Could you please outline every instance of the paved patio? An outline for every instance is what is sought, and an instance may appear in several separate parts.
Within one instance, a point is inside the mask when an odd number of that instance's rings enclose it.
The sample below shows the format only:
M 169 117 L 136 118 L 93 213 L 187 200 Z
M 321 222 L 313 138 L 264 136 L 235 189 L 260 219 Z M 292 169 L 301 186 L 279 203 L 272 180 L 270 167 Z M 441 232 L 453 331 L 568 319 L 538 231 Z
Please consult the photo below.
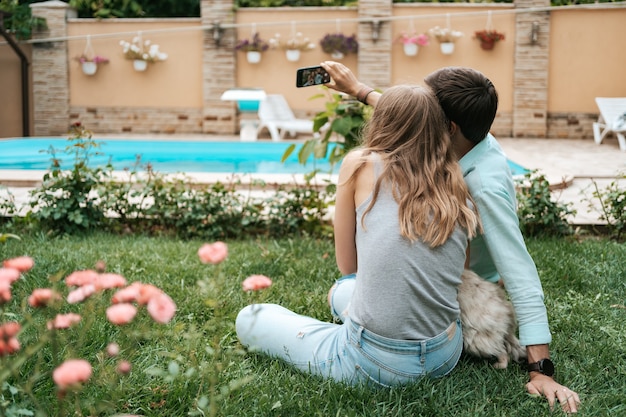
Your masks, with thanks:
M 601 224 L 598 203 L 594 203 L 595 209 L 589 209 L 595 182 L 600 190 L 603 190 L 621 174 L 626 174 L 626 152 L 620 151 L 616 138 L 608 138 L 599 146 L 593 140 L 565 139 L 530 139 L 500 138 L 499 141 L 510 159 L 528 169 L 535 169 L 544 174 L 554 188 L 553 195 L 559 202 L 570 203 L 577 213 L 570 221 L 576 225 L 588 225 Z M 40 171 L 0 170 L 0 195 L 6 194 L 6 186 L 19 202 L 27 201 L 28 193 L 44 174 Z M 193 177 L 199 182 L 211 182 L 217 180 L 224 180 L 225 175 L 205 174 L 194 174 Z M 293 176 L 288 175 L 270 176 L 272 181 L 281 182 L 293 182 Z M 212 139 L 239 141 L 239 136 L 220 136 Z M 186 139 L 208 140 L 206 136 L 185 136 Z M 618 183 L 626 189 L 626 180 L 621 179 Z M 171 135 L 163 137 L 171 140 Z M 259 140 L 268 140 L 266 137 Z M 150 139 L 155 139 L 153 135 Z

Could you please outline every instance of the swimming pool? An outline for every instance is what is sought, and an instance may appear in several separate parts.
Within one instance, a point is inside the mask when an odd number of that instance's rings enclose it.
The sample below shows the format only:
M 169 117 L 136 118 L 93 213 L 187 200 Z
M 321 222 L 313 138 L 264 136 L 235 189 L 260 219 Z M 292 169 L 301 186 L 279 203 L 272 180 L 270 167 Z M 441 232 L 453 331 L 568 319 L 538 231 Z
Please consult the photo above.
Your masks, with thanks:
M 304 165 L 298 162 L 297 153 L 300 142 L 285 163 L 281 162 L 282 155 L 293 142 L 244 142 L 238 141 L 158 140 L 94 139 L 101 145 L 97 152 L 103 153 L 92 158 L 90 162 L 91 167 L 103 166 L 110 160 L 116 171 L 134 167 L 137 155 L 141 156 L 142 164 L 150 163 L 155 171 L 166 173 L 180 172 L 270 174 L 305 174 L 317 169 L 323 172 L 331 172 L 331 165 L 327 159 L 314 159 L 310 157 Z M 15 139 L 0 140 L 0 170 L 49 170 L 51 155 L 45 152 L 52 147 L 58 150 L 64 149 L 70 142 L 63 138 L 19 138 Z M 528 170 L 512 161 L 508 161 L 514 176 L 524 175 Z M 56 155 L 62 159 L 62 168 L 70 168 L 73 162 L 70 156 L 59 151 Z M 332 173 L 338 173 L 339 164 L 335 165 Z
M 315 169 L 325 172 L 330 172 L 331 166 L 327 159 L 309 159 L 304 165 L 299 163 L 297 157 L 298 143 L 296 149 L 285 162 L 281 162 L 283 153 L 294 142 L 255 142 L 182 140 L 178 141 L 152 140 L 94 139 L 100 146 L 97 151 L 103 154 L 91 158 L 90 167 L 103 166 L 110 160 L 115 170 L 121 170 L 134 167 L 137 156 L 141 156 L 141 164 L 150 163 L 155 171 L 167 173 L 182 172 L 281 174 L 308 173 Z M 71 142 L 62 138 L 21 138 L 17 139 L 0 140 L 0 169 L 39 170 L 50 169 L 51 155 L 44 151 L 53 147 L 58 150 L 56 155 L 62 159 L 62 168 L 70 168 L 73 163 L 71 156 L 60 152 Z M 333 171 L 337 172 L 338 164 Z

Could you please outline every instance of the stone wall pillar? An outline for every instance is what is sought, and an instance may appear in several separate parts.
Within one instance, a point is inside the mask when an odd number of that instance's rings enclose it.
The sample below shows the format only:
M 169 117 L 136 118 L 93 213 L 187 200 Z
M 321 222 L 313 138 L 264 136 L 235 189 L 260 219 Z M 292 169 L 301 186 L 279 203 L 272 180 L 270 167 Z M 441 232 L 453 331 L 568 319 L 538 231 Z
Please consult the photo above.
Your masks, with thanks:
M 69 82 L 67 42 L 63 40 L 38 43 L 33 43 L 32 56 L 32 74 L 33 118 L 34 136 L 58 135 L 66 135 L 69 128 Z M 67 18 L 76 12 L 62 1 L 47 1 L 30 5 L 33 16 L 46 18 L 47 30 L 33 32 L 32 40 L 41 40 L 59 38 L 64 40 L 67 36 Z
M 516 18 L 515 60 L 514 67 L 514 90 L 512 132 L 514 137 L 547 137 L 548 82 L 549 54 L 550 12 L 517 13 Z M 515 0 L 515 5 L 517 9 L 550 7 L 550 0 Z
M 227 89 L 236 87 L 236 59 L 234 50 L 236 35 L 236 30 L 232 28 L 224 28 L 215 25 L 231 25 L 235 23 L 234 6 L 234 0 L 201 0 L 201 16 L 202 26 L 214 28 L 204 30 L 203 51 L 203 98 L 202 133 L 233 134 L 238 131 L 236 106 L 233 102 L 220 100 L 221 94 Z
M 377 20 L 392 17 L 392 0 L 359 0 L 358 5 L 358 15 L 360 22 L 358 26 L 357 38 L 359 43 L 358 62 L 358 73 L 360 81 L 376 88 L 385 89 L 391 87 L 391 71 L 392 35 L 391 20 L 383 21 Z

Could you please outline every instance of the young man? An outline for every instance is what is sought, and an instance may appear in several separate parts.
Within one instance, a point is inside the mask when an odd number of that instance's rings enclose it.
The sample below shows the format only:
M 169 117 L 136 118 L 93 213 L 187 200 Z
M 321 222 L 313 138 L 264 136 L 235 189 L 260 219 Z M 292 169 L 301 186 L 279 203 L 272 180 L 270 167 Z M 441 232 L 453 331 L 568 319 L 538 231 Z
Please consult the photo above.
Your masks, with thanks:
M 481 217 L 483 233 L 471 241 L 470 248 L 469 268 L 487 280 L 494 282 L 502 280 L 514 306 L 519 326 L 520 343 L 526 346 L 528 357 L 530 380 L 526 387 L 530 394 L 545 396 L 552 408 L 557 400 L 564 411 L 575 413 L 580 402 L 578 394 L 553 380 L 554 367 L 549 358 L 549 345 L 551 338 L 541 284 L 535 264 L 528 252 L 520 230 L 517 216 L 514 183 L 505 156 L 496 140 L 489 132 L 497 111 L 498 97 L 494 86 L 483 74 L 473 69 L 461 67 L 447 67 L 433 72 L 425 78 L 425 83 L 433 90 L 449 121 L 453 147 L 462 169 L 464 178 Z M 327 61 L 320 64 L 332 77 L 328 87 L 355 97 L 363 103 L 375 106 L 381 94 L 358 80 L 350 70 L 341 63 Z

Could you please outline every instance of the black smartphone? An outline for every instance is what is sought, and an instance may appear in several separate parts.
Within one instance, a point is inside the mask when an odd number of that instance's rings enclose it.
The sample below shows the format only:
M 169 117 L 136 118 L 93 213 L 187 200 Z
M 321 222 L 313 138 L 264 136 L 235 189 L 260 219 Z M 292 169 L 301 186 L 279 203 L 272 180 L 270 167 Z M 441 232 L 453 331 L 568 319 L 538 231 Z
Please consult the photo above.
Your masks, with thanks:
M 324 84 L 330 82 L 331 79 L 329 73 L 320 66 L 314 66 L 310 67 L 298 68 L 296 76 L 296 86 L 297 88 Z

